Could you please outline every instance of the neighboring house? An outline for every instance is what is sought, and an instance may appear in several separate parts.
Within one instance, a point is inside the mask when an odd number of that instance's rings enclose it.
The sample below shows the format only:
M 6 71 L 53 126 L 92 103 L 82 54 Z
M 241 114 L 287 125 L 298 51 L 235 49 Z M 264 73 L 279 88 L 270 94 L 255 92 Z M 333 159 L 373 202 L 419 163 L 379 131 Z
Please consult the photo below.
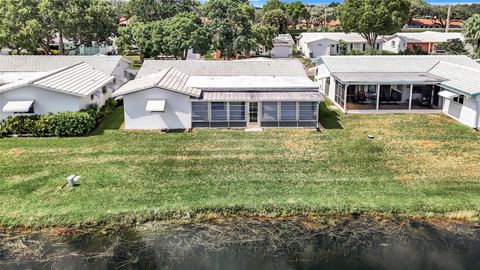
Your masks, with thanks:
M 161 130 L 201 128 L 289 127 L 318 127 L 318 103 L 323 100 L 316 84 L 308 78 L 302 64 L 297 60 L 255 60 L 224 61 L 188 60 L 184 61 L 152 60 L 145 61 L 136 79 L 128 83 L 113 94 L 117 97 L 124 97 L 125 129 Z
M 385 37 L 385 43 L 383 47 L 384 50 L 396 53 L 402 52 L 408 49 L 413 51 L 417 46 L 427 53 L 443 53 L 436 50 L 438 44 L 454 39 L 459 39 L 464 41 L 465 39 L 462 33 L 457 33 L 451 32 L 447 33 L 443 32 L 426 31 L 426 32 L 401 33 L 397 33 L 391 36 Z
M 43 73 L 31 74 L 27 78 L 4 84 L 0 88 L 0 119 L 4 119 L 10 116 L 34 114 L 43 114 L 70 111 L 74 112 L 86 108 L 89 104 L 96 103 L 102 106 L 110 93 L 108 93 L 107 85 L 113 81 L 114 77 L 103 72 L 85 63 L 80 63 L 52 71 Z
M 288 58 L 293 56 L 293 47 L 295 43 L 291 35 L 289 34 L 281 34 L 279 35 L 273 39 L 273 48 L 271 52 L 272 57 L 277 58 Z
M 108 86 L 113 90 L 115 90 L 132 78 L 132 76 L 135 72 L 129 69 L 131 62 L 121 56 L 47 56 L 31 56 L 33 55 L 23 56 L 11 55 L 9 56 L 0 56 L 0 81 L 2 80 L 2 76 L 11 76 L 16 73 L 27 73 L 46 72 L 84 62 L 97 69 L 105 73 L 114 77 L 114 81 Z
M 280 34 L 272 40 L 273 42 L 273 47 L 271 51 L 266 50 L 264 46 L 260 46 L 254 51 L 249 52 L 252 55 L 263 56 L 267 57 L 270 56 L 273 58 L 288 58 L 293 57 L 293 47 L 295 46 L 295 42 L 290 34 Z
M 88 46 L 84 44 L 80 45 L 78 49 L 75 49 L 75 45 L 73 41 L 66 39 L 63 40 L 65 50 L 65 54 L 71 55 L 90 56 L 101 54 L 106 55 L 114 55 L 117 53 L 118 49 L 115 43 L 115 38 L 109 38 L 109 44 L 92 42 L 92 44 Z M 50 48 L 55 50 L 59 50 L 59 37 L 58 35 L 50 42 Z
M 436 19 L 431 18 L 429 19 L 413 19 L 407 24 L 406 24 L 404 28 L 445 28 L 446 23 L 445 22 L 441 23 L 440 21 Z M 452 28 L 462 28 L 464 23 L 464 21 L 463 20 L 451 19 L 449 27 Z
M 0 88 L 4 89 L 5 94 L 0 95 L 0 102 L 2 111 L 7 101 L 15 100 L 33 100 L 36 107 L 35 112 L 39 114 L 48 112 L 69 111 L 77 111 L 88 103 L 97 103 L 102 106 L 105 100 L 118 88 L 128 81 L 132 74 L 129 70 L 129 61 L 119 56 L 0 56 Z M 62 86 L 57 88 L 49 88 L 48 84 L 44 84 L 46 76 L 62 80 Z M 92 86 L 105 76 L 112 79 L 102 85 L 91 94 Z M 75 93 L 62 87 L 78 87 L 79 93 Z M 90 96 L 78 98 L 78 94 Z M 79 67 L 83 67 L 83 73 L 78 70 Z M 75 100 L 75 104 L 66 100 Z
M 345 113 L 359 113 L 442 112 L 464 124 L 477 129 L 480 124 L 480 65 L 473 60 L 466 56 L 438 56 L 338 56 L 334 57 L 326 56 L 317 60 L 319 64 L 316 68 L 316 80 L 320 85 L 321 92 L 328 97 Z
M 360 52 L 364 52 L 371 48 L 370 47 L 367 42 L 367 40 L 357 33 L 324 32 L 306 32 L 300 34 L 298 38 L 298 45 L 304 57 L 314 59 L 323 56 L 334 55 L 338 55 L 339 51 L 338 45 L 341 39 L 347 44 L 347 50 L 350 51 L 354 50 Z M 379 36 L 375 48 L 381 52 L 383 46 L 384 40 Z

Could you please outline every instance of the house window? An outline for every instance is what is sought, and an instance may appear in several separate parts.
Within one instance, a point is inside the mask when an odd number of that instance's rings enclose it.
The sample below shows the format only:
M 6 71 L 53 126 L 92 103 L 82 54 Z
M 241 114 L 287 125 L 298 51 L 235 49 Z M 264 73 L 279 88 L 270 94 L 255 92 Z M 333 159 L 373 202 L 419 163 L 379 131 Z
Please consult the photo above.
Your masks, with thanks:
M 208 120 L 208 103 L 206 102 L 193 102 L 192 105 L 192 121 L 197 122 L 207 122 Z
M 245 121 L 245 102 L 230 102 L 229 105 L 229 111 L 230 121 Z
M 296 109 L 296 102 L 281 102 L 280 105 L 280 120 L 283 121 L 295 121 L 297 116 Z
M 465 96 L 464 95 L 460 95 L 460 96 L 455 97 L 454 96 L 453 101 L 460 104 L 464 104 L 464 100 Z
M 396 47 L 396 42 L 395 41 L 391 41 L 391 47 L 394 48 Z
M 316 120 L 316 116 L 317 104 L 314 102 L 300 102 L 299 105 L 299 120 Z
M 95 97 L 95 95 L 93 93 L 91 96 L 90 94 L 90 99 L 93 101 Z
M 102 94 L 105 94 L 103 95 L 107 94 L 107 86 L 103 86 L 102 89 Z
M 278 106 L 277 102 L 262 102 L 262 120 L 267 121 L 277 121 L 278 119 Z
M 354 46 L 353 44 L 354 43 L 350 44 L 350 50 L 353 50 Z
M 378 42 L 376 45 L 376 49 L 379 50 L 380 50 L 380 44 Z
M 366 44 L 364 43 L 363 42 L 362 51 L 366 51 Z
M 214 121 L 227 121 L 227 103 L 225 102 L 212 102 L 211 105 L 211 120 Z

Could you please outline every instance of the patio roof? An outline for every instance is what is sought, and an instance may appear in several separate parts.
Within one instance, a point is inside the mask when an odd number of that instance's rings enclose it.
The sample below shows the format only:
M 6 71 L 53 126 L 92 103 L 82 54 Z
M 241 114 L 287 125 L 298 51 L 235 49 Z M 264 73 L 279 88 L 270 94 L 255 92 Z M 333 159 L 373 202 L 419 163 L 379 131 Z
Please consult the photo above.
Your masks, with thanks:
M 338 72 L 336 73 L 332 73 L 332 77 L 333 76 L 343 84 L 430 84 L 439 83 L 445 81 L 444 78 L 427 73 L 416 73 L 402 72 L 398 73 L 392 72 Z
M 203 92 L 202 97 L 193 99 L 204 101 L 270 101 L 309 101 L 320 102 L 324 100 L 323 96 L 317 91 L 310 91 L 302 92 L 298 91 L 280 92 L 244 92 L 235 91 L 231 92 Z

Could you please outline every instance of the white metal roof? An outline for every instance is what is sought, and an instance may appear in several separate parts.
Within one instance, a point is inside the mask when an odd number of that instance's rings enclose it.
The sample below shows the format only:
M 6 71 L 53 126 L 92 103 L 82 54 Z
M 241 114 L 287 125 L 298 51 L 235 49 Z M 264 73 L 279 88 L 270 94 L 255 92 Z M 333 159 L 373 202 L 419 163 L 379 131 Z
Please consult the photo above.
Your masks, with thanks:
M 85 96 L 89 95 L 110 82 L 115 78 L 102 72 L 85 63 L 80 63 L 72 66 L 53 71 L 28 80 L 20 80 L 6 85 L 0 86 L 0 92 L 10 91 L 27 85 L 32 85 L 47 89 L 80 96 Z
M 400 73 L 378 72 L 358 72 L 354 73 L 346 72 L 339 73 L 332 73 L 332 75 L 342 83 L 355 84 L 379 84 L 383 83 L 388 84 L 427 84 L 438 83 L 443 81 L 446 79 L 427 73 L 412 73 L 404 72 Z
M 409 32 L 411 33 L 405 32 L 397 33 L 391 36 L 386 38 L 386 40 L 390 40 L 393 38 L 398 37 L 409 43 L 436 43 L 445 42 L 451 39 L 459 39 L 463 41 L 464 37 L 462 33 L 452 32 L 446 33 L 444 32 L 427 31 L 423 32 Z
M 118 89 L 113 95 L 114 97 L 123 95 L 135 92 L 152 88 L 159 88 L 168 90 L 196 97 L 199 97 L 201 94 L 201 90 L 194 87 L 188 86 L 187 87 L 186 83 L 189 78 L 189 75 L 174 68 L 168 67 L 158 72 L 130 81 Z
M 191 76 L 185 85 L 198 88 L 205 90 L 208 89 L 286 89 L 284 90 L 293 89 L 318 89 L 318 86 L 306 76 L 234 76 L 230 77 L 222 76 Z
M 304 68 L 300 61 L 295 59 L 277 59 L 269 61 L 257 60 L 251 59 L 249 60 L 220 61 L 206 60 L 146 60 L 139 71 L 137 78 L 141 78 L 150 74 L 155 73 L 170 67 L 185 73 L 191 76 L 306 76 Z
M 309 91 L 297 92 L 293 91 L 289 92 L 241 92 L 237 91 L 229 92 L 211 91 L 213 92 L 203 92 L 203 94 L 200 98 L 196 98 L 197 100 L 206 101 L 309 101 L 320 102 L 324 100 L 323 96 L 317 91 Z
M 0 55 L 0 72 L 47 72 L 81 63 L 86 63 L 95 68 L 107 74 L 112 75 L 115 70 L 120 64 L 122 61 L 129 62 L 121 56 L 43 56 L 32 55 L 24 56 L 12 56 Z
M 29 111 L 34 102 L 33 100 L 28 100 L 26 101 L 8 101 L 3 108 L 2 111 L 6 113 L 24 113 Z
M 272 40 L 274 44 L 280 43 L 293 45 L 295 43 L 291 35 L 289 34 L 280 34 Z
M 300 34 L 299 39 L 303 41 L 301 42 L 308 43 L 314 42 L 326 39 L 338 42 L 338 41 L 342 40 L 349 43 L 367 43 L 367 40 L 357 33 L 330 32 L 305 32 Z M 382 42 L 384 41 L 382 37 L 378 35 L 377 42 Z
M 476 68 L 466 67 L 461 65 L 444 62 L 440 62 L 434 67 L 429 71 L 429 73 L 446 78 L 447 80 L 441 83 L 440 85 L 448 89 L 456 92 L 458 91 L 464 94 L 475 96 L 476 95 L 480 95 L 480 68 Z
M 323 56 L 316 60 L 314 60 L 320 64 L 325 64 L 328 69 L 331 73 L 340 72 L 414 72 L 428 72 L 433 67 L 441 61 L 452 63 L 474 68 L 479 68 L 480 65 L 467 56 L 461 55 L 443 55 L 405 56 L 400 56 Z

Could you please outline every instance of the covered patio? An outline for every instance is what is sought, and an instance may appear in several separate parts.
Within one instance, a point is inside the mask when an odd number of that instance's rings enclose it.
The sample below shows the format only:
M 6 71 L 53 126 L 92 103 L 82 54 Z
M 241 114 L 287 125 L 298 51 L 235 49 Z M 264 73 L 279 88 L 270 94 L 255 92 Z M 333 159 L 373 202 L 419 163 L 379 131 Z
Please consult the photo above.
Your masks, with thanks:
M 335 101 L 345 112 L 366 111 L 395 111 L 440 110 L 442 105 L 441 98 L 438 94 L 440 91 L 440 87 L 436 85 L 444 80 L 442 78 L 426 73 L 333 73 L 336 82 L 335 91 Z

